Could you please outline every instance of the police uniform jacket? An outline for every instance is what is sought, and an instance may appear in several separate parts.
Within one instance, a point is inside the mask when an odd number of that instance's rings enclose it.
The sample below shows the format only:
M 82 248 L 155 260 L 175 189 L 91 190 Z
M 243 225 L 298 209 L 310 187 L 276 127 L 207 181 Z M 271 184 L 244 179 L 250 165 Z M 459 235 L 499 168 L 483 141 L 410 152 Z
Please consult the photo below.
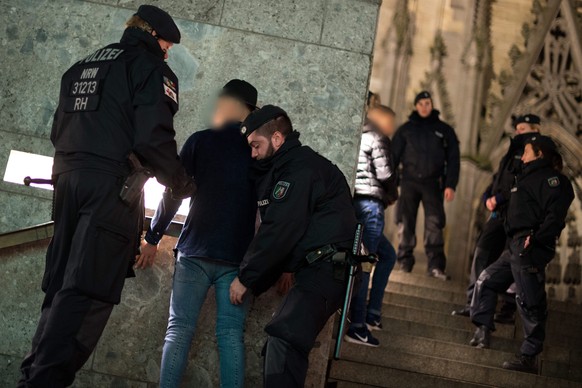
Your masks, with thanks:
M 59 104 L 55 114 L 51 137 L 55 150 L 55 163 L 53 169 L 55 175 L 69 170 L 81 168 L 95 168 L 122 175 L 127 173 L 127 157 L 133 150 L 143 163 L 150 167 L 159 181 L 166 186 L 175 186 L 184 178 L 174 138 L 173 117 L 178 110 L 178 80 L 164 60 L 164 54 L 155 38 L 142 30 L 131 28 L 125 31 L 120 42 L 102 48 L 72 66 L 62 77 Z
M 574 198 L 573 188 L 567 177 L 553 169 L 549 162 L 542 158 L 531 162 L 524 165 L 522 174 L 518 176 L 516 185 L 512 190 L 506 222 L 506 228 L 509 236 L 515 236 L 532 233 L 532 240 L 533 246 L 545 247 L 551 250 L 555 249 L 556 240 L 565 226 L 565 219 L 570 205 Z
M 368 123 L 363 129 L 360 146 L 355 185 L 355 196 L 371 197 L 382 201 L 385 207 L 395 202 L 398 197 L 398 191 L 396 181 L 396 176 L 392 162 L 390 139 L 382 134 L 374 127 L 372 123 Z
M 402 180 L 424 181 L 443 178 L 443 187 L 455 189 L 459 179 L 460 161 L 459 143 L 453 128 L 439 119 L 439 111 L 434 109 L 428 117 L 423 118 L 415 111 L 409 116 L 409 120 L 398 129 L 392 140 L 392 150 L 395 166 L 402 164 Z
M 498 170 L 494 175 L 491 183 L 485 191 L 482 198 L 484 202 L 489 198 L 495 196 L 497 205 L 495 210 L 504 214 L 510 197 L 512 187 L 515 185 L 515 177 L 520 171 L 522 165 L 521 158 L 523 154 L 525 142 L 533 136 L 537 135 L 537 133 L 527 133 L 525 134 L 517 135 L 510 141 L 510 145 L 507 152 L 503 157 L 500 162 Z
M 353 207 L 350 189 L 343 174 L 336 166 L 307 146 L 302 146 L 297 131 L 287 135 L 285 143 L 271 158 L 257 162 L 256 175 L 256 183 L 261 221 L 261 225 L 246 254 L 240 267 L 239 280 L 256 294 L 260 294 L 272 286 L 283 272 L 295 272 L 307 265 L 306 254 L 314 250 L 332 243 L 339 248 L 347 248 L 351 247 L 357 222 Z

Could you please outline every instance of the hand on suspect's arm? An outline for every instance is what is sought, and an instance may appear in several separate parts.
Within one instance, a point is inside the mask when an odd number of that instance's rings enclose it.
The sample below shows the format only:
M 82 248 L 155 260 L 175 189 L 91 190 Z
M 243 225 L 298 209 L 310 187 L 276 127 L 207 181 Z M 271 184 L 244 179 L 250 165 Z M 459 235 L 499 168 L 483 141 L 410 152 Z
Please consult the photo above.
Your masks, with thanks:
M 282 296 L 286 295 L 293 286 L 295 282 L 294 275 L 293 273 L 283 273 L 279 279 L 276 286 L 277 288 L 277 292 Z
M 446 188 L 444 192 L 444 197 L 445 201 L 450 202 L 454 200 L 455 196 L 455 190 L 451 188 Z

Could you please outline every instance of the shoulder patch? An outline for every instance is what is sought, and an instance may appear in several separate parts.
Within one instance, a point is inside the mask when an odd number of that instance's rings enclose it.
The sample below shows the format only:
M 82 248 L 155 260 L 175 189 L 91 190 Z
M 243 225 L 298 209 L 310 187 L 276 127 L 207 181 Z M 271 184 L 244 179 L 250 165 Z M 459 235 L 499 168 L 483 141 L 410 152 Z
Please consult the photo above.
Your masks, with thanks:
M 176 91 L 174 90 L 166 84 L 164 82 L 163 88 L 164 90 L 164 94 L 171 99 L 177 104 L 178 102 L 178 97 Z
M 275 200 L 280 200 L 284 198 L 287 194 L 291 185 L 289 182 L 283 181 L 278 181 L 273 190 L 273 191 L 272 195 Z
M 559 186 L 560 182 L 559 178 L 556 176 L 552 177 L 551 177 L 547 180 L 550 187 L 555 187 Z
M 171 89 L 175 91 L 177 89 L 175 84 L 172 80 L 165 76 L 163 76 L 164 84 L 167 86 Z

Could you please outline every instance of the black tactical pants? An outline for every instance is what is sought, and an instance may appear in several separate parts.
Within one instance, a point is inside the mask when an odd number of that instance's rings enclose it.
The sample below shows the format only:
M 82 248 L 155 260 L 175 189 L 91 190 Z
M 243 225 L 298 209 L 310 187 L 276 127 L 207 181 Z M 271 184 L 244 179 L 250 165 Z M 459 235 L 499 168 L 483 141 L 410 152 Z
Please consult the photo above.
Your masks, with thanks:
M 472 263 L 470 278 L 470 283 L 467 289 L 467 306 L 470 306 L 473 296 L 474 287 L 477 280 L 482 271 L 498 259 L 506 248 L 507 239 L 504 225 L 505 219 L 498 216 L 496 217 L 491 217 L 485 224 L 477 242 Z
M 345 290 L 345 282 L 334 278 L 334 265 L 329 262 L 321 262 L 305 268 L 296 273 L 295 277 L 296 283 L 283 300 L 279 308 L 265 329 L 269 337 L 265 346 L 264 371 L 264 387 L 269 388 L 280 388 L 303 387 L 308 369 L 308 356 L 315 343 L 316 339 L 328 320 L 342 304 Z
M 478 326 L 484 325 L 494 331 L 495 327 L 493 320 L 498 293 L 503 292 L 515 281 L 517 290 L 516 300 L 521 319 L 523 323 L 524 339 L 520 350 L 523 355 L 534 356 L 542 352 L 547 316 L 547 305 L 545 287 L 545 267 L 554 255 L 554 252 L 542 248 L 534 247 L 524 257 L 520 256 L 524 243 L 525 238 L 514 238 L 508 250 L 504 251 L 500 258 L 482 272 L 477 281 L 471 307 L 471 321 Z
M 32 342 L 32 349 L 21 364 L 22 377 L 18 387 L 61 388 L 72 384 L 76 373 L 84 364 L 94 349 L 104 329 L 114 305 L 118 303 L 131 260 L 135 253 L 140 212 L 137 208 L 131 209 L 122 203 L 118 197 L 123 178 L 97 172 L 76 170 L 59 176 L 56 189 L 55 208 L 55 231 L 46 256 L 46 265 L 42 288 L 45 293 L 40 320 Z
M 398 262 L 404 267 L 412 269 L 415 262 L 413 251 L 416 245 L 416 225 L 418 209 L 421 201 L 423 205 L 425 216 L 424 245 L 426 254 L 428 258 L 428 270 L 437 269 L 444 270 L 446 266 L 446 258 L 444 254 L 443 228 L 445 227 L 446 221 L 443 200 L 443 193 L 438 180 L 422 181 L 402 180 L 401 185 L 401 190 L 399 199 L 397 203 L 397 220 L 399 232 Z

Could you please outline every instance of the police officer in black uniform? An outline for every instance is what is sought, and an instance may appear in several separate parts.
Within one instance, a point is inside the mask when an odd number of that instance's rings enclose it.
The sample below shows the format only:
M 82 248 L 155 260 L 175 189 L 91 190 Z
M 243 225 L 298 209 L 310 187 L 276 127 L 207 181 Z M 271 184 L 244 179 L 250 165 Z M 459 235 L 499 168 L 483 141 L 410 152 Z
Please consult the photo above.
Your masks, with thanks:
M 76 373 L 88 359 L 101 335 L 114 305 L 118 303 L 126 276 L 132 274 L 131 266 L 135 258 L 143 213 L 139 186 L 137 199 L 120 195 L 127 178 L 142 174 L 142 164 L 177 197 L 187 197 L 194 191 L 194 185 L 183 169 L 177 155 L 173 118 L 178 109 L 178 80 L 165 62 L 169 48 L 180 41 L 180 33 L 169 14 L 154 6 L 141 6 L 136 14 L 129 20 L 121 41 L 98 50 L 73 65 L 62 77 L 59 103 L 54 118 L 51 139 L 55 147 L 53 178 L 55 189 L 54 217 L 55 231 L 46 256 L 46 267 L 42 285 L 45 296 L 37 329 L 32 342 L 32 349 L 21 365 L 22 376 L 18 387 L 64 387 L 72 384 Z M 133 172 L 127 157 L 131 154 L 138 156 L 133 165 L 137 170 Z
M 483 194 L 483 203 L 491 213 L 481 232 L 475 248 L 470 277 L 470 283 L 467 289 L 467 302 L 464 308 L 453 311 L 452 315 L 470 316 L 470 305 L 472 300 L 475 283 L 481 272 L 488 266 L 497 260 L 506 247 L 507 237 L 505 230 L 505 221 L 511 190 L 515 183 L 515 176 L 520 172 L 524 147 L 526 141 L 539 133 L 539 129 L 541 122 L 540 117 L 532 114 L 525 114 L 514 119 L 515 136 L 510 141 L 509 148 L 501 160 L 497 171 L 494 175 L 492 181 Z M 498 323 L 509 323 L 514 321 L 515 304 L 508 300 L 504 303 L 501 313 L 495 317 Z
M 248 117 L 241 128 L 252 149 L 252 156 L 257 160 L 256 173 L 261 225 L 241 264 L 238 278 L 231 284 L 231 302 L 240 303 L 248 289 L 257 295 L 271 287 L 283 273 L 295 273 L 295 284 L 288 293 L 265 330 L 269 336 L 265 347 L 264 376 L 265 388 L 303 387 L 308 367 L 308 356 L 318 335 L 331 315 L 341 306 L 346 286 L 346 253 L 352 245 L 357 221 L 352 204 L 351 192 L 344 176 L 336 166 L 299 141 L 299 133 L 293 130 L 286 112 L 279 107 L 267 105 Z
M 425 220 L 424 247 L 428 258 L 428 275 L 445 280 L 449 279 L 445 274 L 446 260 L 444 249 L 443 230 L 446 221 L 443 200 L 450 201 L 454 199 L 455 189 L 459 179 L 460 159 L 459 143 L 453 128 L 439 119 L 439 111 L 433 108 L 431 95 L 426 90 L 417 95 L 414 102 L 415 110 L 410 116 L 408 121 L 399 128 L 392 141 L 392 151 L 395 166 L 403 165 L 400 181 L 400 197 L 397 203 L 397 222 L 399 230 L 398 262 L 402 271 L 411 272 L 415 262 L 413 251 L 416 245 L 416 224 L 418 208 L 421 202 L 424 208 Z
M 523 156 L 523 169 L 512 190 L 507 212 L 506 231 L 511 240 L 509 247 L 499 259 L 482 272 L 476 284 L 471 310 L 471 318 L 477 329 L 470 345 L 486 348 L 490 345 L 490 332 L 495 329 L 493 318 L 498 293 L 505 291 L 515 280 L 516 286 L 516 301 L 523 324 L 524 338 L 519 354 L 515 360 L 503 363 L 503 367 L 507 369 L 537 373 L 536 356 L 542 351 L 547 317 L 547 307 L 545 287 L 545 268 L 555 255 L 556 241 L 564 227 L 568 209 L 574 198 L 573 188 L 567 177 L 562 174 L 562 159 L 553 141 L 548 137 L 537 135 L 526 140 Z

